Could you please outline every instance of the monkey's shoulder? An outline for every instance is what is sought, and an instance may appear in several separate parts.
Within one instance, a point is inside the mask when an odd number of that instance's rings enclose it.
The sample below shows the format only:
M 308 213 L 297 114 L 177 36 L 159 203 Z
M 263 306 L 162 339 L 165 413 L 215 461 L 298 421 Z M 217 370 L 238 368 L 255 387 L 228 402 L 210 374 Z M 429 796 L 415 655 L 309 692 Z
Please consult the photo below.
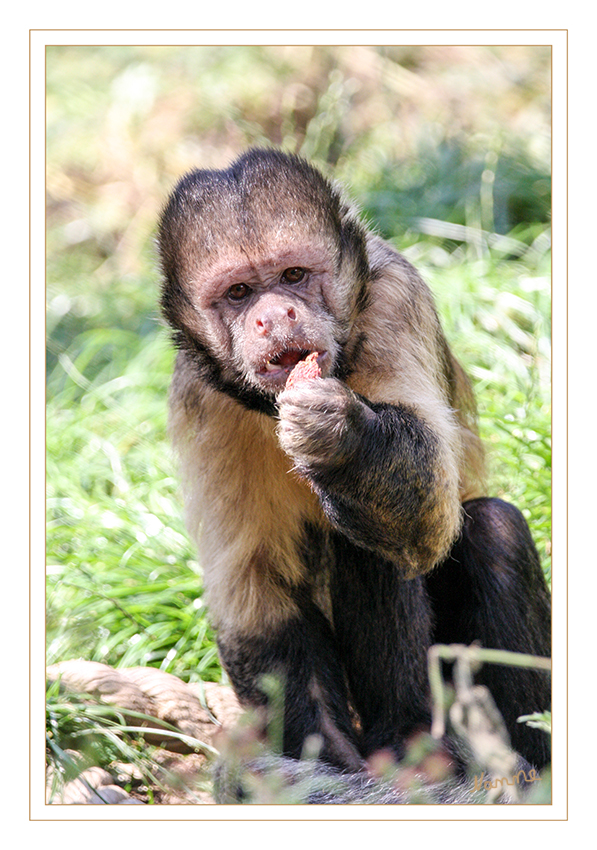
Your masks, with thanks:
M 431 291 L 417 270 L 406 258 L 378 236 L 370 234 L 368 241 L 370 268 L 366 305 L 354 323 L 346 348 L 351 374 L 362 374 L 366 384 L 377 385 L 385 375 L 384 385 L 398 376 L 401 387 L 409 382 L 418 388 L 421 366 L 426 374 L 434 374 L 444 339 Z
M 416 268 L 392 243 L 380 235 L 374 230 L 368 230 L 366 236 L 366 245 L 368 258 L 372 276 L 376 277 L 383 273 L 385 269 L 391 266 L 396 266 L 402 269 L 406 275 L 418 275 Z
M 427 344 L 433 346 L 442 334 L 433 296 L 430 289 L 416 268 L 399 252 L 387 242 L 371 233 L 368 240 L 370 275 L 365 309 L 357 322 L 356 332 L 385 337 L 385 344 L 390 346 L 389 351 L 398 353 L 413 343 L 416 347 Z M 387 350 L 378 344 L 375 349 L 380 353 Z

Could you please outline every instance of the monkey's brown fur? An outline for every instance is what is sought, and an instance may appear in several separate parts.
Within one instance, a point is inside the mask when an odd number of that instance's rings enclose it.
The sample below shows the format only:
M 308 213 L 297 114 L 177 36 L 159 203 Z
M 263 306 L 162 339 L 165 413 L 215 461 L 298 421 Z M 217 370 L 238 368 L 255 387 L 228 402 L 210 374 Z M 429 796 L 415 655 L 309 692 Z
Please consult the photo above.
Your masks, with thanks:
M 348 368 L 346 385 L 371 401 L 408 405 L 439 440 L 434 495 L 421 540 L 403 547 L 408 560 L 401 565 L 406 578 L 429 571 L 447 552 L 459 530 L 461 501 L 479 495 L 483 471 L 483 451 L 475 429 L 470 384 L 452 354 L 443 335 L 429 289 L 412 265 L 374 234 L 364 232 L 353 207 L 340 200 L 341 216 L 365 235 L 369 276 L 366 308 L 356 314 L 352 282 L 344 283 L 342 271 L 334 277 L 337 249 L 317 231 L 311 218 L 298 216 L 291 184 L 285 192 L 285 174 L 275 170 L 276 187 L 283 216 L 273 202 L 263 203 L 259 191 L 264 175 L 257 173 L 249 195 L 254 210 L 245 213 L 252 226 L 243 227 L 239 193 L 208 198 L 209 209 L 196 218 L 192 208 L 176 221 L 178 232 L 168 233 L 169 217 L 162 224 L 161 250 L 167 277 L 176 263 L 178 282 L 184 294 L 179 317 L 186 332 L 206 340 L 210 351 L 222 358 L 239 356 L 229 335 L 210 325 L 194 307 L 205 308 L 212 294 L 204 293 L 223 268 L 235 267 L 241 259 L 248 269 L 285 266 L 306 265 L 305 257 L 330 269 L 326 301 L 342 325 L 342 343 Z M 218 629 L 250 630 L 288 618 L 294 607 L 288 590 L 304 580 L 304 568 L 297 556 L 297 542 L 305 520 L 325 527 L 328 523 L 308 483 L 292 473 L 294 452 L 300 453 L 300 438 L 278 422 L 246 408 L 199 380 L 192 356 L 184 347 L 179 353 L 171 393 L 170 430 L 181 460 L 188 525 L 198 544 L 212 618 Z M 212 217 L 217 221 L 217 245 L 211 235 Z M 325 428 L 333 433 L 334 421 L 330 418 Z
M 179 349 L 170 398 L 170 429 L 181 462 L 188 527 L 197 542 L 211 617 L 216 627 L 223 660 L 241 697 L 260 704 L 258 679 L 263 672 L 280 672 L 294 691 L 287 707 L 288 752 L 293 755 L 303 735 L 315 731 L 329 742 L 329 759 L 346 765 L 345 748 L 364 751 L 343 704 L 352 697 L 365 729 L 369 712 L 372 726 L 407 728 L 424 719 L 427 695 L 424 659 L 433 624 L 421 578 L 446 560 L 461 530 L 462 502 L 482 496 L 483 452 L 476 430 L 471 386 L 445 340 L 428 287 L 406 259 L 366 227 L 339 190 L 303 161 L 274 151 L 252 151 L 224 171 L 196 171 L 181 180 L 161 218 L 159 242 L 164 278 L 162 305 Z M 371 665 L 375 665 L 376 641 L 401 683 L 388 682 L 388 705 L 369 710 L 366 695 L 358 696 L 360 671 L 341 647 L 359 616 L 371 623 Z M 297 360 L 315 350 L 323 376 L 284 390 L 286 377 Z M 371 748 L 393 732 L 371 732 Z M 334 723 L 348 743 L 339 746 Z M 401 659 L 412 656 L 409 675 Z M 346 681 L 353 697 L 342 696 Z

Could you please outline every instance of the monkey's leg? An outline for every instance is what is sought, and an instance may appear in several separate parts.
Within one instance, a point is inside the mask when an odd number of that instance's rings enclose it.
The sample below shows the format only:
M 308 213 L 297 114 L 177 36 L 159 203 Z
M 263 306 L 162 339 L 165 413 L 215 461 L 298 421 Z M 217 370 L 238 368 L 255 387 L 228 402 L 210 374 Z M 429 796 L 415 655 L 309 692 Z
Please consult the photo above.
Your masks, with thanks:
M 430 645 L 431 624 L 430 609 L 422 579 L 402 580 L 395 564 L 382 560 L 377 555 L 356 547 L 338 535 L 336 541 L 336 566 L 333 577 L 332 596 L 334 626 L 347 673 L 353 702 L 361 720 L 364 756 L 383 748 L 391 748 L 399 759 L 403 756 L 405 740 L 414 732 L 429 725 L 429 690 L 427 668 L 427 650 Z
M 290 620 L 265 636 L 251 636 L 238 635 L 218 639 L 222 661 L 231 679 L 241 703 L 256 707 L 266 707 L 267 699 L 259 684 L 266 673 L 277 676 L 284 687 L 284 715 L 283 754 L 295 758 L 300 758 L 305 740 L 309 735 L 319 735 L 323 745 L 319 755 L 322 759 L 342 769 L 357 770 L 363 766 L 349 712 L 344 676 L 339 660 L 335 639 L 328 622 L 319 609 L 310 600 L 301 603 L 301 616 Z
M 551 655 L 551 616 L 550 599 L 536 550 L 526 520 L 514 506 L 497 499 L 475 499 L 463 505 L 465 517 L 462 532 L 448 558 L 425 579 L 435 616 L 434 643 L 469 643 L 476 641 L 483 646 L 543 656 Z M 518 716 L 550 708 L 551 700 L 550 677 L 544 672 L 486 664 L 476 679 L 488 686 L 509 730 L 513 747 L 538 768 L 544 766 L 550 759 L 548 738 L 543 732 L 515 722 Z

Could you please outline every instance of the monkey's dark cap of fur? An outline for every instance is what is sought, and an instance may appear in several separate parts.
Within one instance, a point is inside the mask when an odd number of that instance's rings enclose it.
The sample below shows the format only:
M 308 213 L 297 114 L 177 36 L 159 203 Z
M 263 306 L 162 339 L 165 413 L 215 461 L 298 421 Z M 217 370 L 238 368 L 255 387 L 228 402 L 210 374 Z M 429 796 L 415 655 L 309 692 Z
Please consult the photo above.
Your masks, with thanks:
M 189 226 L 192 222 L 193 237 L 200 242 L 204 251 L 215 252 L 228 237 L 232 243 L 245 243 L 261 239 L 271 229 L 294 222 L 307 231 L 336 235 L 339 231 L 343 203 L 339 191 L 316 169 L 300 157 L 275 150 L 252 149 L 243 154 L 226 169 L 218 170 L 199 169 L 189 172 L 179 181 L 166 206 L 160 222 L 160 247 L 163 257 L 172 236 L 179 245 L 182 238 L 189 235 Z M 210 238 L 214 220 L 219 222 L 217 244 Z

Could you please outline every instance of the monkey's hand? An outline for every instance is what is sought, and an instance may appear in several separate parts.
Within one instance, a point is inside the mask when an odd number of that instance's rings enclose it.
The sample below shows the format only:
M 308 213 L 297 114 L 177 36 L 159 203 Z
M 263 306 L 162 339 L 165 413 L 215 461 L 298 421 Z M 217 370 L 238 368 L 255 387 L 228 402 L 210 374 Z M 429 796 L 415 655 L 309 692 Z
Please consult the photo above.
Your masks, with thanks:
M 358 449 L 360 440 L 367 427 L 367 420 L 375 417 L 373 411 L 365 405 L 363 401 L 344 384 L 335 378 L 319 378 L 299 382 L 278 397 L 280 419 L 278 429 L 278 435 L 281 446 L 292 459 L 298 472 L 309 478 L 315 478 L 341 468 L 350 461 Z
M 406 578 L 427 571 L 445 555 L 458 530 L 460 519 L 460 505 L 456 493 L 452 494 L 443 476 L 437 437 L 412 409 L 405 406 L 369 403 L 336 378 L 321 378 L 302 382 L 280 394 L 278 435 L 281 446 L 294 462 L 295 468 L 313 487 L 330 522 L 355 543 L 380 554 L 397 564 Z

